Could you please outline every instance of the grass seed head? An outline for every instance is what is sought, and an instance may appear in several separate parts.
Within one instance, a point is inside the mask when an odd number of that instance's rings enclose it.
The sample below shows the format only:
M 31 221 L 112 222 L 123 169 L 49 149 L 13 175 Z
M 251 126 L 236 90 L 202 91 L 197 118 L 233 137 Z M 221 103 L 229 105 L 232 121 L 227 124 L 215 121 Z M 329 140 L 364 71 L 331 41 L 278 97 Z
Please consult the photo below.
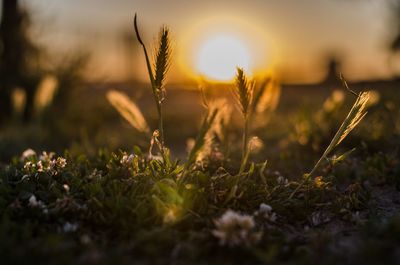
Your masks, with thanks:
M 236 76 L 235 81 L 234 95 L 240 110 L 245 117 L 247 117 L 250 111 L 250 107 L 252 103 L 254 84 L 252 81 L 249 81 L 245 74 L 243 69 L 241 68 L 237 68 L 237 72 Z
M 167 72 L 170 65 L 171 57 L 171 50 L 170 37 L 169 29 L 165 26 L 160 29 L 158 44 L 158 49 L 156 53 L 154 61 L 155 83 L 156 88 L 159 92 L 163 90 Z
M 110 90 L 106 95 L 107 99 L 111 104 L 119 113 L 122 117 L 126 119 L 131 126 L 140 132 L 145 133 L 149 133 L 149 128 L 145 119 L 140 110 L 134 102 L 130 100 L 128 96 L 121 92 L 114 90 Z

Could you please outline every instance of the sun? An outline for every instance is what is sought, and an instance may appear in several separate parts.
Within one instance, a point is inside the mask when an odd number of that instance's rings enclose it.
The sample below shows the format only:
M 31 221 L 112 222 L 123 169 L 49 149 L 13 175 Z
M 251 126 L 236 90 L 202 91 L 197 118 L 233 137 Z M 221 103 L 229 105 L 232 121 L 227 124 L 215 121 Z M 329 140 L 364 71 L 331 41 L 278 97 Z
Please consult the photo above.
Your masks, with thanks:
M 215 81 L 228 81 L 234 78 L 236 71 L 236 67 L 240 67 L 249 72 L 251 61 L 250 50 L 246 47 L 245 43 L 235 36 L 220 34 L 213 37 L 206 39 L 199 47 L 196 60 L 196 68 L 199 73 L 209 79 Z

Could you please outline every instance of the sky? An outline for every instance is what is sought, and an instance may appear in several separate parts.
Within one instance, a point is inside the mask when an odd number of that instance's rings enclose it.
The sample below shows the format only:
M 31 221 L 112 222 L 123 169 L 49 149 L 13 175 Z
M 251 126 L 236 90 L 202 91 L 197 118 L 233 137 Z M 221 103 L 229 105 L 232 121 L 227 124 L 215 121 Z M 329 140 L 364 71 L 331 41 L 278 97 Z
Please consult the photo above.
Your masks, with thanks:
M 252 70 L 253 74 L 271 71 L 279 73 L 282 79 L 294 82 L 314 82 L 323 78 L 325 61 L 330 55 L 341 56 L 343 74 L 352 80 L 368 79 L 389 77 L 393 71 L 388 67 L 389 54 L 387 47 L 393 33 L 389 24 L 390 12 L 386 0 L 216 0 L 188 1 L 168 0 L 25 0 L 23 2 L 32 12 L 34 24 L 34 34 L 37 40 L 56 51 L 70 52 L 77 48 L 91 52 L 93 60 L 88 75 L 95 79 L 114 80 L 132 75 L 139 78 L 145 78 L 144 59 L 135 43 L 132 25 L 133 15 L 137 13 L 145 41 L 150 46 L 155 41 L 160 25 L 168 25 L 172 31 L 174 59 L 171 66 L 171 78 L 177 82 L 196 77 L 196 57 L 203 44 L 213 36 L 227 33 L 235 36 L 248 47 L 252 60 Z M 131 42 L 122 42 L 129 38 Z

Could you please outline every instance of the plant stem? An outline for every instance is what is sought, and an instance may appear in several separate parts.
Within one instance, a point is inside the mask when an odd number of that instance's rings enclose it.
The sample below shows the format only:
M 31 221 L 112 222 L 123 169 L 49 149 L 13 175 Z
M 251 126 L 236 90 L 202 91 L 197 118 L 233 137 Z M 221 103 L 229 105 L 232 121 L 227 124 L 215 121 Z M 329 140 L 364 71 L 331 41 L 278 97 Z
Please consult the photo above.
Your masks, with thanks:
M 162 103 L 158 96 L 157 108 L 159 117 L 159 123 L 160 139 L 162 148 L 164 148 L 164 138 L 163 121 L 163 114 Z M 163 150 L 162 151 L 163 153 Z
M 248 144 L 249 125 L 249 119 L 248 115 L 245 115 L 244 120 L 243 140 L 242 153 L 242 160 L 239 172 L 239 174 L 243 173 L 246 167 L 249 155 Z
M 306 176 L 304 179 L 298 186 L 291 194 L 288 199 L 289 200 L 293 198 L 293 197 L 297 192 L 306 182 L 306 181 L 310 180 L 316 171 L 319 167 L 320 165 L 326 157 L 328 153 L 327 150 L 329 149 L 327 149 L 317 162 L 313 168 L 310 172 L 311 173 L 306 174 Z

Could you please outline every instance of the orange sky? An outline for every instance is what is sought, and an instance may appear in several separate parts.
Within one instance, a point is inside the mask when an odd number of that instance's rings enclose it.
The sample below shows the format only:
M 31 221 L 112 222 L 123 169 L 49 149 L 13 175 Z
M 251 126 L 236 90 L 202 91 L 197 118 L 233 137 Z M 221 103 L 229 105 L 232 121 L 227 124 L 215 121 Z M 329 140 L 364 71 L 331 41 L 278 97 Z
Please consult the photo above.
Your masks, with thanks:
M 193 59 L 196 55 L 197 46 L 209 35 L 228 32 L 238 36 L 251 48 L 254 72 L 271 68 L 280 73 L 284 80 L 300 82 L 315 82 L 323 76 L 324 58 L 333 53 L 341 55 L 343 60 L 343 72 L 349 79 L 361 79 L 391 76 L 387 65 L 388 53 L 385 46 L 390 39 L 391 30 L 388 26 L 389 16 L 388 8 L 384 1 L 350 0 L 258 0 L 249 1 L 221 0 L 186 1 L 170 0 L 84 0 L 41 0 L 29 1 L 22 1 L 33 11 L 36 38 L 54 50 L 72 50 L 77 47 L 91 51 L 93 60 L 90 73 L 91 77 L 109 80 L 124 77 L 133 72 L 136 77 L 142 78 L 145 72 L 143 58 L 139 52 L 133 51 L 131 58 L 121 40 L 124 32 L 130 37 L 134 36 L 131 30 L 133 14 L 138 13 L 145 40 L 150 45 L 154 40 L 160 25 L 166 24 L 172 29 L 174 40 L 174 60 L 171 70 L 172 79 L 176 81 L 185 80 L 195 72 Z

